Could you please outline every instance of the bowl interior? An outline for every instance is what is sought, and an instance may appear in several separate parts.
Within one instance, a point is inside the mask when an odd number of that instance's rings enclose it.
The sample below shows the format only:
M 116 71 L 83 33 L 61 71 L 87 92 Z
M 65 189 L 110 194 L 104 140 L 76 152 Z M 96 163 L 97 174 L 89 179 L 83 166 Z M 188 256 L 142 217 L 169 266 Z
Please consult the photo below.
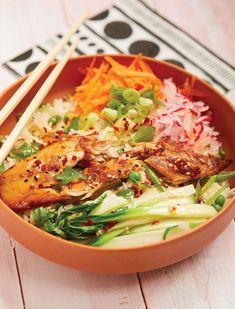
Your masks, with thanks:
M 234 109 L 224 96 L 204 81 L 197 79 L 195 85 L 196 88 L 207 95 L 201 99 L 210 107 L 210 109 L 213 113 L 212 125 L 221 133 L 219 138 L 222 142 L 227 158 L 233 159 L 235 161 L 235 149 L 234 142 L 235 138 L 234 121 L 234 113 L 232 113 L 230 109 Z M 82 56 L 71 59 L 68 63 L 60 76 L 43 102 L 50 102 L 56 98 L 62 97 L 67 94 L 73 94 L 75 87 L 80 84 L 84 76 L 80 69 L 88 67 L 94 56 Z M 191 74 L 171 64 L 158 61 L 146 57 L 145 59 L 155 73 L 160 79 L 171 78 L 177 86 L 182 85 L 186 78 L 192 76 Z M 0 134 L 8 134 L 14 126 L 16 122 L 16 117 L 19 112 L 24 111 L 27 106 L 45 79 L 53 68 L 55 64 L 53 64 L 45 73 L 13 112 L 5 123 L 0 129 Z M 25 78 L 23 78 L 11 87 L 10 91 L 6 91 L 2 96 L 0 102 L 0 107 L 2 107 L 23 82 Z M 135 56 L 117 55 L 111 55 L 122 64 L 127 65 L 132 61 Z M 104 59 L 104 55 L 96 55 L 96 59 L 95 66 L 99 66 Z M 235 162 L 229 167 L 230 170 L 235 169 Z M 233 181 L 233 185 L 235 185 L 235 181 Z

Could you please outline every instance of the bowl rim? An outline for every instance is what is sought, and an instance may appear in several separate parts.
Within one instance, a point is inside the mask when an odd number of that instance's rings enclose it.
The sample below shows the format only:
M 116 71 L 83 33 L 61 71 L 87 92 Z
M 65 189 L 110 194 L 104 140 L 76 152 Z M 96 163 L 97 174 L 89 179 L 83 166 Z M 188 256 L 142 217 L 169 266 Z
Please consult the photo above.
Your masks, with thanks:
M 154 247 L 162 247 L 167 246 L 173 242 L 179 241 L 183 239 L 192 235 L 195 235 L 207 228 L 205 227 L 212 225 L 223 216 L 230 208 L 234 206 L 235 202 L 235 195 L 225 205 L 220 212 L 201 225 L 197 227 L 178 236 L 168 239 L 159 241 L 159 242 L 143 245 L 138 245 L 130 247 L 120 248 L 110 248 L 96 247 L 82 244 L 63 239 L 61 238 L 46 232 L 35 226 L 25 220 L 20 216 L 12 209 L 0 198 L 0 205 L 7 214 L 15 219 L 20 224 L 31 230 L 32 232 L 38 234 L 40 238 L 46 237 L 51 241 L 60 245 L 67 247 L 71 247 L 83 249 L 88 250 L 92 252 L 104 252 L 108 253 L 115 252 L 127 252 L 139 250 L 145 250 L 150 249 Z M 226 98 L 224 94 L 208 83 L 197 76 L 171 63 L 149 57 L 143 56 L 143 59 L 152 62 L 156 62 L 178 71 L 181 73 L 186 74 L 190 77 L 194 77 L 201 83 L 222 98 L 225 104 L 228 106 L 235 116 L 235 106 Z M 89 58 L 92 60 L 94 58 L 104 58 L 105 56 L 109 56 L 115 58 L 128 58 L 132 59 L 136 57 L 136 55 L 130 54 L 92 54 L 90 55 L 81 55 L 70 58 L 69 62 L 74 61 L 76 62 L 78 59 Z M 18 89 L 20 84 L 32 73 L 29 73 L 12 83 L 7 87 L 0 93 L 0 99 L 11 90 L 14 85 Z M 50 68 L 56 65 L 57 61 L 55 61 L 48 67 Z

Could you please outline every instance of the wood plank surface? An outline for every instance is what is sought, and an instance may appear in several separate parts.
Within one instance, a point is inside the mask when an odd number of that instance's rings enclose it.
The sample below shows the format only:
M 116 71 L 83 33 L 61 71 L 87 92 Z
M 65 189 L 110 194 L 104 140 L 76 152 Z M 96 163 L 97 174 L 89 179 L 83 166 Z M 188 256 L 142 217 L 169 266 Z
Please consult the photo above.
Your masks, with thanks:
M 71 308 L 100 309 L 133 308 L 144 309 L 145 307 L 138 281 L 136 274 L 126 275 L 106 275 L 82 272 L 52 263 L 32 253 L 18 244 L 16 244 L 17 256 L 19 271 L 21 275 L 22 286 L 24 293 L 24 297 L 26 308 L 41 309 L 56 309 Z
M 134 275 L 119 276 L 99 275 L 82 272 L 57 265 L 35 255 L 15 242 L 11 242 L 7 233 L 0 228 L 0 308 L 6 309 L 31 308 L 41 309 L 62 308 L 103 308 L 145 308 L 145 302 L 150 309 L 161 308 L 235 308 L 233 288 L 235 284 L 235 246 L 234 242 L 235 226 L 232 222 L 227 229 L 219 238 L 200 253 L 184 261 L 160 270 Z M 0 49 L 0 63 L 39 42 L 44 41 L 67 27 L 77 20 L 87 8 L 92 14 L 99 12 L 115 1 L 111 0 L 95 0 L 91 1 L 79 0 L 37 0 L 33 1 L 27 0 L 0 0 L 0 40 L 5 43 Z M 231 0 L 175 0 L 173 6 L 171 0 L 151 0 L 146 1 L 162 14 L 181 27 L 226 60 L 235 66 L 235 47 L 233 38 L 235 31 L 234 17 L 235 9 L 235 2 Z M 0 91 L 15 79 L 11 74 L 0 67 Z M 229 93 L 231 99 L 235 98 L 235 90 Z
M 194 309 L 198 308 L 203 309 L 211 308 L 216 309 L 235 308 L 234 286 L 235 282 L 234 276 L 235 274 L 235 265 L 234 261 L 235 251 L 235 244 L 234 240 L 235 230 L 235 224 L 232 222 L 227 228 L 222 235 L 201 252 L 186 260 L 165 268 L 155 271 L 148 272 L 140 274 L 140 280 L 143 290 L 143 292 L 148 308 L 164 308 L 167 304 L 167 308 Z
M 0 309 L 15 308 L 19 308 L 19 309 L 23 308 L 23 304 L 21 292 L 21 288 L 19 282 L 17 270 L 17 266 L 15 260 L 13 246 L 11 242 L 8 234 L 0 227 Z

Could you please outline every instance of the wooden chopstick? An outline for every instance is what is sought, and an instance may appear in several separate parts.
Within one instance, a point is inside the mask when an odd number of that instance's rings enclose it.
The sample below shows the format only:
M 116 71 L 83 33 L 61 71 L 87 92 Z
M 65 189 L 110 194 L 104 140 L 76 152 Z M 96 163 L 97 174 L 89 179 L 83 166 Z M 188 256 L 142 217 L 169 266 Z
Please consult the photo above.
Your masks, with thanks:
M 0 150 L 0 164 L 2 164 L 4 160 L 12 148 L 23 129 L 27 124 L 30 120 L 33 114 L 39 106 L 52 87 L 57 78 L 63 69 L 68 60 L 75 49 L 78 43 L 79 39 L 75 40 L 66 52 L 62 60 L 60 60 L 43 84 L 25 111 L 8 137 Z
M 65 45 L 69 40 L 72 35 L 78 30 L 87 17 L 87 14 L 84 14 L 79 20 L 78 22 L 71 27 L 67 33 L 56 45 L 51 51 L 44 59 L 35 69 L 18 89 L 15 93 L 3 108 L 1 109 L 0 114 L 0 125 L 5 121 L 10 114 L 15 108 L 22 99 L 28 92 L 36 82 L 42 75 L 46 70 L 59 52 Z

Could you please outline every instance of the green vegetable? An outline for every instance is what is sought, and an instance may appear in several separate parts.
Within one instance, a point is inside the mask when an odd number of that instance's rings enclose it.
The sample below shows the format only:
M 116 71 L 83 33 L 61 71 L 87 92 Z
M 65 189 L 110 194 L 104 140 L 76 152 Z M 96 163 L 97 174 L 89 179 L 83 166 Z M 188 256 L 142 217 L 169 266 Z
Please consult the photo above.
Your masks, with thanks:
M 121 196 L 128 200 L 132 199 L 134 196 L 134 191 L 132 189 L 128 188 L 128 189 L 120 191 L 117 193 L 117 196 Z
M 33 212 L 33 218 L 36 226 L 41 228 L 46 231 L 50 232 L 54 227 L 53 220 L 55 216 L 55 214 L 53 211 L 49 211 L 47 208 L 42 207 L 35 209 Z
M 218 150 L 219 157 L 220 156 L 223 160 L 225 157 L 225 153 L 221 146 L 220 146 Z
M 157 206 L 158 203 L 165 201 L 165 202 L 171 199 L 181 199 L 187 197 L 191 198 L 194 196 L 192 196 L 195 192 L 194 186 L 193 185 L 189 185 L 187 186 L 171 189 L 169 189 L 164 192 L 160 192 L 155 188 L 147 189 L 140 197 L 136 198 L 133 202 L 134 206 L 138 207 L 153 206 L 151 205 Z M 179 200 L 178 203 L 180 203 Z
M 200 192 L 200 196 L 204 194 L 209 188 L 214 182 L 215 184 L 216 179 L 216 175 L 209 177 L 208 181 L 207 181 L 203 187 L 202 187 Z
M 231 171 L 227 172 L 223 172 L 216 175 L 216 181 L 218 182 L 222 182 L 227 181 L 231 178 L 235 176 L 235 171 Z
M 121 103 L 120 101 L 116 99 L 110 98 L 109 100 L 109 104 L 108 102 L 107 107 L 112 109 L 116 110 L 120 107 Z
M 56 175 L 55 177 L 58 181 L 59 179 L 63 185 L 65 185 L 76 179 L 87 179 L 87 176 L 84 175 L 80 172 L 70 167 L 66 167 L 61 174 Z
M 125 231 L 125 228 L 121 228 L 123 229 L 120 229 L 112 231 L 105 233 L 98 237 L 94 240 L 89 243 L 89 245 L 96 246 L 101 246 L 115 237 L 121 234 Z
M 214 205 L 213 203 L 213 206 L 216 210 L 217 212 L 221 211 L 222 207 L 221 205 L 215 203 Z
M 141 179 L 141 174 L 140 173 L 136 171 L 132 171 L 129 175 L 128 179 L 129 177 L 129 181 L 130 180 L 135 183 L 138 183 Z
M 144 166 L 146 173 L 150 178 L 155 185 L 157 189 L 161 192 L 167 191 L 166 190 L 165 188 L 161 186 L 161 182 L 159 178 L 149 166 L 145 163 Z
M 221 206 L 223 206 L 224 205 L 226 200 L 224 196 L 222 195 L 220 195 L 216 198 L 215 203 Z
M 97 113 L 92 112 L 88 114 L 87 119 L 87 129 L 88 129 L 95 126 L 95 125 L 99 119 L 99 117 Z
M 140 142 L 149 142 L 153 141 L 153 139 L 155 134 L 156 128 L 153 126 L 140 126 L 135 134 L 133 138 L 133 141 L 137 143 Z
M 157 98 L 156 98 L 154 85 L 152 89 L 148 89 L 143 92 L 142 95 L 143 98 L 148 98 L 152 100 L 156 105 L 163 105 L 163 103 Z
M 137 91 L 133 89 L 129 88 L 128 88 L 124 90 L 122 94 L 123 98 L 129 103 L 133 103 L 137 102 L 140 98 L 140 93 Z
M 24 159 L 32 155 L 38 151 L 39 149 L 39 144 L 36 143 L 31 145 L 29 143 L 25 142 L 25 143 L 21 145 L 18 149 L 15 149 L 10 152 L 10 156 L 14 158 L 19 160 Z
M 117 153 L 121 153 L 125 152 L 124 148 L 121 148 L 117 150 Z
M 55 115 L 51 117 L 50 117 L 48 121 L 48 124 L 51 124 L 53 126 L 57 124 L 62 118 L 60 115 Z
M 199 179 L 196 186 L 196 198 L 198 199 L 200 197 L 202 188 L 201 185 L 200 181 L 202 180 L 200 179 Z
M 177 226 L 178 228 L 178 225 L 174 225 L 174 226 L 169 227 L 165 229 L 163 236 L 163 239 L 164 241 L 171 230 L 176 228 Z
M 0 166 L 0 174 L 4 172 L 5 168 L 3 162 Z
M 143 107 L 148 107 L 152 105 L 153 103 L 152 99 L 146 98 L 141 97 L 139 101 L 140 105 L 145 106 Z
M 115 84 L 111 84 L 110 89 L 110 96 L 113 97 L 117 97 L 118 99 L 122 99 L 123 97 L 123 90 L 124 92 L 125 88 L 119 88 L 114 85 Z
M 91 212 L 92 215 L 99 215 L 112 212 L 116 210 L 126 206 L 128 202 L 127 201 L 124 197 L 120 196 L 117 196 L 113 191 L 109 190 L 105 192 L 106 196 L 106 197 L 98 207 L 97 207 L 93 210 Z
M 207 199 L 205 203 L 206 205 L 210 205 L 215 202 L 215 201 L 227 187 L 228 185 L 226 184 L 224 185 L 216 192 L 209 198 Z
M 68 128 L 68 131 L 69 133 L 71 129 L 75 130 L 79 130 L 79 117 L 76 117 L 72 118 L 72 120 Z
M 82 213 L 88 214 L 95 208 L 101 204 L 105 199 L 107 196 L 107 194 L 103 194 L 93 201 L 78 205 L 75 206 L 61 212 L 58 219 L 58 222 L 65 219 L 65 218 L 69 216 L 78 214 Z
M 101 113 L 101 117 L 102 116 L 113 122 L 115 122 L 118 118 L 118 112 L 116 110 L 109 108 L 104 108 Z

